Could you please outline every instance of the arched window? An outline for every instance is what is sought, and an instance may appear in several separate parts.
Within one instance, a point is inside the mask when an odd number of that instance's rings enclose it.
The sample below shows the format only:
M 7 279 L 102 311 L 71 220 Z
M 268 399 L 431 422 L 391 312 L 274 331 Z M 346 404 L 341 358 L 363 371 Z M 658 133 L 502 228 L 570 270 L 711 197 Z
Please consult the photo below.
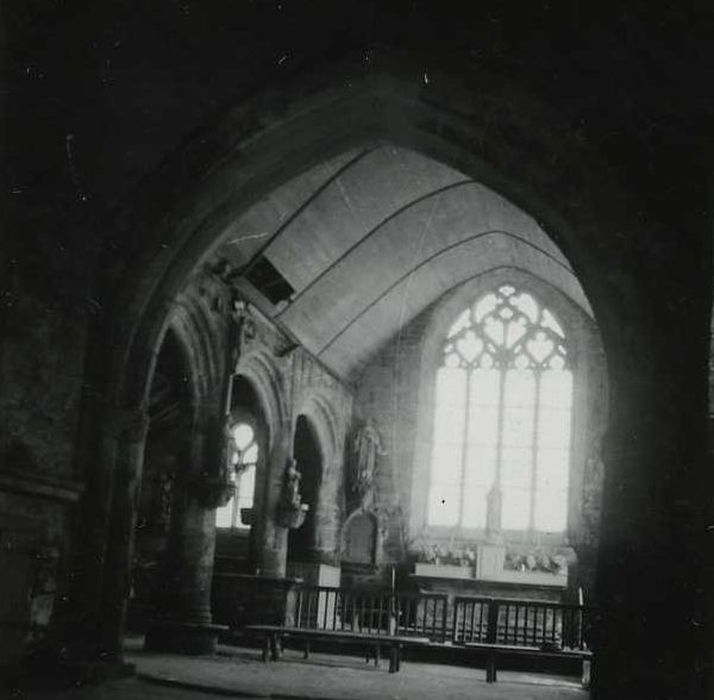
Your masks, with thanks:
M 564 531 L 567 523 L 567 502 L 571 431 L 572 375 L 564 331 L 552 312 L 542 306 L 532 295 L 505 283 L 482 297 L 459 315 L 448 331 L 436 377 L 434 421 L 427 520 L 429 525 L 459 527 L 464 529 Z
M 253 427 L 244 422 L 238 422 L 231 429 L 231 461 L 233 468 L 231 472 L 231 479 L 235 485 L 235 491 L 233 496 L 227 504 L 216 511 L 216 527 L 223 528 L 248 528 L 241 522 L 241 509 L 252 508 L 254 503 L 255 480 L 259 449 Z

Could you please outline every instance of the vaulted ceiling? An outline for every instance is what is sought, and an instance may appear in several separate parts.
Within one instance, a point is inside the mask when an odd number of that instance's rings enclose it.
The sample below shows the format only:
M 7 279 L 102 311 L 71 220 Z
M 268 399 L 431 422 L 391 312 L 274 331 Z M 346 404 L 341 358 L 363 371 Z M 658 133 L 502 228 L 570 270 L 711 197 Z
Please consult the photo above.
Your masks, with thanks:
M 530 216 L 493 191 L 448 166 L 402 147 L 379 143 L 329 159 L 280 187 L 243 213 L 224 233 L 215 254 L 241 273 L 236 285 L 264 312 L 338 375 L 352 380 L 372 354 L 421 311 L 456 285 L 488 271 L 509 266 L 526 270 L 550 282 L 590 314 L 588 301 L 564 254 Z M 266 262 L 269 270 L 284 294 L 277 300 L 264 285 Z

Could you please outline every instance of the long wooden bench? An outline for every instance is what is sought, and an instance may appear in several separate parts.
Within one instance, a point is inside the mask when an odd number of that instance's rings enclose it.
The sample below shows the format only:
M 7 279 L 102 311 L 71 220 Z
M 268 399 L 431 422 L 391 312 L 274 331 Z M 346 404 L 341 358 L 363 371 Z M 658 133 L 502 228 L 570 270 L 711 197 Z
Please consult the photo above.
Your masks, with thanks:
M 518 655 L 536 659 L 571 659 L 584 662 L 592 658 L 587 643 L 592 611 L 582 606 L 542 601 L 457 596 L 451 602 L 445 594 L 353 591 L 334 587 L 301 587 L 295 593 L 295 598 L 283 625 L 249 624 L 245 629 L 262 639 L 264 660 L 278 660 L 283 638 L 301 639 L 305 644 L 304 651 L 307 659 L 312 640 L 347 643 L 374 650 L 375 663 L 378 664 L 384 649 L 388 650 L 391 673 L 400 669 L 403 648 L 457 649 L 485 654 L 487 682 L 495 682 L 500 660 Z
M 591 657 L 591 652 L 586 650 L 554 649 L 543 647 L 529 647 L 491 643 L 465 643 L 464 648 L 481 651 L 486 654 L 486 682 L 492 683 L 497 681 L 498 666 L 497 662 L 499 658 L 510 656 L 525 656 L 529 658 L 576 659 L 587 662 Z
M 497 681 L 497 661 L 504 657 L 523 656 L 534 659 L 572 659 L 587 663 L 593 656 L 587 645 L 593 611 L 583 606 L 551 602 L 516 599 L 457 596 L 454 601 L 451 636 L 453 644 L 486 654 L 487 682 Z
M 377 667 L 383 655 L 383 648 L 388 648 L 389 666 L 389 673 L 400 671 L 402 650 L 405 645 L 412 644 L 430 644 L 428 639 L 418 639 L 412 636 L 390 635 L 376 635 L 371 633 L 353 632 L 346 630 L 325 630 L 300 628 L 270 625 L 247 625 L 245 630 L 261 637 L 263 642 L 263 650 L 262 657 L 263 661 L 271 660 L 276 661 L 280 659 L 283 642 L 283 637 L 300 639 L 305 642 L 304 653 L 304 658 L 309 658 L 311 639 L 317 639 L 323 641 L 356 643 L 361 647 L 368 647 L 374 649 L 374 662 Z
M 263 645 L 263 660 L 278 659 L 283 638 L 300 639 L 305 642 L 305 656 L 309 656 L 310 640 L 348 643 L 373 650 L 375 662 L 378 666 L 384 648 L 389 650 L 390 672 L 397 672 L 401 664 L 401 650 L 406 645 L 427 645 L 431 643 L 443 643 L 447 627 L 448 597 L 443 594 L 417 594 L 351 590 L 334 587 L 302 587 L 295 591 L 293 603 L 283 625 L 252 624 L 245 627 L 245 631 L 260 637 Z

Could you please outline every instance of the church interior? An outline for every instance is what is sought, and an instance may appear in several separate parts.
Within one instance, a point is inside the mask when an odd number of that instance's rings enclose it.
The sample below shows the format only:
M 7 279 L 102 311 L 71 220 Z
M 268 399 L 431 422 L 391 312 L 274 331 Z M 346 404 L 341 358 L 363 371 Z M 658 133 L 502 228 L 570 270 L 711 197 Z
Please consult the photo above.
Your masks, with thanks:
M 275 657 L 278 630 L 318 644 L 391 638 L 390 670 L 399 670 L 399 649 L 447 660 L 472 651 L 496 679 L 491 652 L 519 654 L 528 669 L 548 661 L 587 663 L 589 696 L 600 699 L 711 698 L 714 694 L 714 256 L 712 225 L 714 12 L 696 4 L 481 3 L 465 12 L 450 3 L 396 2 L 80 2 L 8 2 L 2 9 L 4 186 L 0 351 L 0 668 L 14 679 L 41 674 L 58 682 L 96 682 L 126 671 L 125 639 L 140 636 L 145 650 L 191 656 L 212 654 L 218 643 L 261 644 Z

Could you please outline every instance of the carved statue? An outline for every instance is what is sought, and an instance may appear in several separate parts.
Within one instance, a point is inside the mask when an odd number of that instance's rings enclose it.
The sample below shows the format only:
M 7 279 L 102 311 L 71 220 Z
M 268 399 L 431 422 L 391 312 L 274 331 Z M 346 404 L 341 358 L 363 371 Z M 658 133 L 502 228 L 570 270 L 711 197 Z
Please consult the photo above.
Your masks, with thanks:
M 296 466 L 298 462 L 294 459 L 289 459 L 286 466 L 283 497 L 283 503 L 285 508 L 289 510 L 300 510 L 302 505 L 300 490 L 301 475 Z
M 383 447 L 381 437 L 372 418 L 369 418 L 356 434 L 354 439 L 353 448 L 352 489 L 361 499 L 371 490 L 375 472 L 377 467 L 377 457 L 386 455 L 387 451 Z
M 245 303 L 241 301 L 234 300 L 232 304 L 232 308 L 229 332 L 229 346 L 230 358 L 229 371 L 232 376 L 237 372 L 238 365 L 241 358 L 249 341 L 255 338 L 255 323 Z
M 222 414 L 217 425 L 217 431 L 218 453 L 217 457 L 218 467 L 218 479 L 226 483 L 230 481 L 232 466 L 232 458 L 235 452 L 234 439 L 230 429 L 232 422 L 231 412 L 233 379 L 237 371 L 238 365 L 248 342 L 255 337 L 255 326 L 254 321 L 245 302 L 235 299 L 232 302 L 232 309 L 228 320 L 226 346 L 227 359 L 224 372 L 222 393 L 223 397 L 221 410 Z

